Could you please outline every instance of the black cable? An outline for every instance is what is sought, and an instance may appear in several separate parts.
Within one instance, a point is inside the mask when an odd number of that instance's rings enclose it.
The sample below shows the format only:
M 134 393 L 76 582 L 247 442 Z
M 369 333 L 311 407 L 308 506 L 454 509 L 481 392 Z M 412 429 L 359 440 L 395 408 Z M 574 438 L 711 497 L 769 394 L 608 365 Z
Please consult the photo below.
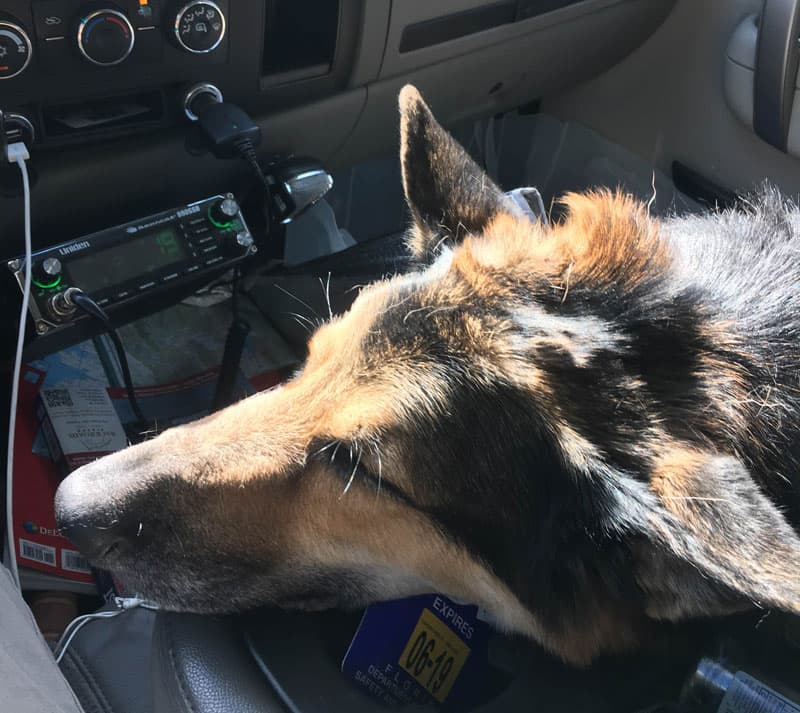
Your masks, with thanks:
M 214 412 L 231 404 L 235 399 L 234 391 L 246 342 L 251 330 L 249 322 L 241 317 L 239 309 L 239 296 L 240 271 L 237 266 L 234 271 L 231 300 L 232 312 L 232 322 L 227 335 L 219 373 L 210 411 Z
M 263 187 L 265 192 L 265 197 L 264 206 L 267 231 L 270 227 L 271 217 L 271 185 L 268 178 L 264 173 L 259 163 L 255 146 L 253 142 L 250 138 L 245 137 L 234 140 L 233 145 L 241 157 L 248 165 Z
M 129 365 L 121 339 L 115 329 L 107 324 L 106 331 L 114 345 L 117 356 L 122 373 L 128 401 L 137 420 L 145 428 L 148 422 L 143 413 L 136 397 Z
M 255 146 L 250 138 L 244 137 L 235 140 L 233 144 L 242 159 L 247 163 L 263 185 L 268 194 L 272 190 L 267 178 L 260 167 Z
M 107 313 L 93 300 L 79 289 L 71 288 L 64 293 L 64 299 L 70 302 L 89 316 L 100 322 L 113 343 L 122 374 L 128 401 L 137 420 L 141 426 L 146 427 L 148 423 L 141 409 L 136 396 L 129 364 L 123 344 Z
M 238 299 L 240 287 L 241 279 L 242 276 L 240 266 L 237 265 L 234 269 L 233 274 L 233 278 L 231 282 L 231 301 L 232 321 L 234 322 L 238 320 L 240 316 L 239 307 L 239 299 Z
M 217 158 L 224 159 L 239 157 L 245 161 L 265 192 L 265 204 L 267 211 L 267 228 L 269 229 L 271 214 L 272 185 L 269 178 L 265 175 L 259 163 L 256 147 L 260 145 L 262 137 L 261 129 L 244 110 L 233 104 L 225 102 L 213 102 L 201 107 L 196 112 L 198 129 L 206 146 Z

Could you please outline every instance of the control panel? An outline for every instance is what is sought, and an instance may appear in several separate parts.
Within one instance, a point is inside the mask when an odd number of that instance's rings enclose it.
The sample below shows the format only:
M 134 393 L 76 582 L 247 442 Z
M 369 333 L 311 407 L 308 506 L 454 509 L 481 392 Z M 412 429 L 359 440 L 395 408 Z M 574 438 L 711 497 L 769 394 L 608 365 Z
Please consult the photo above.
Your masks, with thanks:
M 3 111 L 21 114 L 34 125 L 38 147 L 57 147 L 131 133 L 143 133 L 186 122 L 178 105 L 184 88 L 205 80 L 221 87 L 232 100 L 241 101 L 246 65 L 256 66 L 263 34 L 262 2 L 241 5 L 245 23 L 231 18 L 231 0 L 0 0 L 0 94 Z
M 109 68 L 128 62 L 140 64 L 161 61 L 167 45 L 187 54 L 210 54 L 222 51 L 228 27 L 227 2 L 206 0 L 176 4 L 160 0 L 118 0 L 114 2 L 86 2 L 71 0 L 33 0 L 19 17 L 0 7 L 0 81 L 19 77 L 30 67 L 38 66 L 43 70 L 57 74 L 67 74 L 78 66 L 75 60 L 94 67 Z
M 356 57 L 366 0 L 223 0 L 0 0 L 0 109 L 24 116 L 35 128 L 37 152 L 111 140 L 134 134 L 149 135 L 188 124 L 181 102 L 188 88 L 204 83 L 218 87 L 226 99 L 256 117 L 310 103 L 347 88 Z
M 37 334 L 41 336 L 69 326 L 81 317 L 63 296 L 68 288 L 79 288 L 101 306 L 109 310 L 137 301 L 159 289 L 178 285 L 182 281 L 192 280 L 206 272 L 228 268 L 255 253 L 257 249 L 237 202 L 231 194 L 217 196 L 128 223 L 34 253 L 32 263 L 30 313 L 34 320 Z M 7 262 L 22 288 L 25 276 L 24 257 Z
M 13 78 L 23 73 L 31 62 L 33 49 L 30 37 L 20 25 L 14 22 L 0 21 L 0 80 Z

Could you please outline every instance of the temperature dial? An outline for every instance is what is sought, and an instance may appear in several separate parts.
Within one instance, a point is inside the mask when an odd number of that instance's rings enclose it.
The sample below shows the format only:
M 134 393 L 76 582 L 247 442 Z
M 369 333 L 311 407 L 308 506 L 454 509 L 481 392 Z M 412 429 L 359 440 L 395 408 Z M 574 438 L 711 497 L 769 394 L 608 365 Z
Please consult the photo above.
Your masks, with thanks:
M 30 39 L 26 32 L 19 26 L 10 22 L 0 21 L 0 80 L 12 78 L 22 73 L 30 63 L 32 55 L 32 47 Z
M 203 54 L 211 52 L 219 46 L 225 37 L 226 29 L 226 20 L 223 12 L 216 3 L 207 0 L 198 2 L 192 2 L 183 7 L 177 15 L 174 27 L 175 38 L 182 49 L 194 54 Z
M 103 9 L 85 14 L 79 21 L 77 39 L 79 49 L 84 58 L 95 65 L 104 66 L 112 66 L 123 62 L 132 52 L 135 41 L 134 29 L 126 16 L 117 10 Z

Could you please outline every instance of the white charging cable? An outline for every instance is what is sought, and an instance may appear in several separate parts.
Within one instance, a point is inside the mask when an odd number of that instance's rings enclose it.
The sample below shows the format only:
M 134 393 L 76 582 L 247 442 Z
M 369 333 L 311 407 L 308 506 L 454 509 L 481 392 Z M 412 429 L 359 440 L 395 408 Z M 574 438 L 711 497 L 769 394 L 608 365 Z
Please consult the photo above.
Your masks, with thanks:
M 30 157 L 28 150 L 24 143 L 19 142 L 8 145 L 4 156 L 11 163 L 16 163 L 21 171 L 24 193 L 24 215 L 25 251 L 23 298 L 20 315 L 16 353 L 12 382 L 8 436 L 6 486 L 6 514 L 8 562 L 12 578 L 18 589 L 21 589 L 16 553 L 16 547 L 13 523 L 13 494 L 14 448 L 17 408 L 19 396 L 19 382 L 21 373 L 26 321 L 31 289 L 32 242 L 31 237 L 31 206 L 30 183 L 26 162 Z
M 6 503 L 7 545 L 9 560 L 9 570 L 17 588 L 21 589 L 16 553 L 13 523 L 13 464 L 17 409 L 19 397 L 19 383 L 22 365 L 26 321 L 30 297 L 32 276 L 31 201 L 29 177 L 26 162 L 30 157 L 28 150 L 24 143 L 20 142 L 8 145 L 4 157 L 11 163 L 16 163 L 22 175 L 24 198 L 25 261 L 21 268 L 24 272 L 23 294 L 13 375 L 9 423 L 7 459 Z M 102 611 L 77 617 L 68 626 L 62 635 L 55 649 L 56 662 L 60 663 L 70 645 L 80 629 L 91 621 L 112 618 L 132 609 L 141 607 L 154 610 L 159 608 L 137 597 L 127 598 L 118 597 L 114 599 L 116 609 Z
M 104 610 L 80 616 L 71 621 L 60 638 L 55 648 L 54 653 L 56 663 L 60 664 L 74 638 L 83 627 L 91 621 L 114 618 L 131 609 L 140 608 L 155 610 L 159 609 L 154 605 L 150 604 L 145 600 L 135 597 L 129 598 L 115 597 L 113 601 L 117 608 Z

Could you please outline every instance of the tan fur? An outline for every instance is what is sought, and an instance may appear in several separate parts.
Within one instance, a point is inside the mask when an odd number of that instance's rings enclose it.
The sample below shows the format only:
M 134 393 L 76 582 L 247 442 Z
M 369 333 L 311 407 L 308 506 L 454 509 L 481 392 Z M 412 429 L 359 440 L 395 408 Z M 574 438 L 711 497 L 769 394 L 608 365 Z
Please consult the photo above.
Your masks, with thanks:
M 343 565 L 357 569 L 381 566 L 422 579 L 432 587 L 458 598 L 474 602 L 493 612 L 504 612 L 498 623 L 505 631 L 522 630 L 537 638 L 540 634 L 539 625 L 508 589 L 481 564 L 475 561 L 466 551 L 444 538 L 423 515 L 400 503 L 381 498 L 365 489 L 353 489 L 342 498 L 340 482 L 316 466 L 311 468 L 286 506 L 294 509 L 302 502 L 302 509 L 296 514 L 291 538 L 298 560 L 313 565 Z
M 455 263 L 475 285 L 490 282 L 485 269 L 507 271 L 547 280 L 567 299 L 571 285 L 582 283 L 601 286 L 615 283 L 629 289 L 648 276 L 661 274 L 670 268 L 669 250 L 659 236 L 658 222 L 648 215 L 645 207 L 631 197 L 604 191 L 584 195 L 568 194 L 563 201 L 568 210 L 567 219 L 549 229 L 506 214 L 499 214 L 481 237 L 472 236 L 465 241 L 466 251 Z
M 714 404 L 714 413 L 708 415 L 716 422 L 722 422 L 726 424 L 731 435 L 738 439 L 753 437 L 750 428 L 759 411 L 765 404 L 749 399 L 748 375 L 743 367 L 729 360 L 722 360 L 706 354 L 700 356 L 703 366 L 700 376 L 707 385 L 707 394 Z M 712 343 L 723 346 L 733 354 L 739 355 L 741 362 L 748 362 L 753 356 L 743 351 L 742 346 L 735 338 L 735 325 L 708 320 L 704 325 L 704 336 Z
M 667 507 L 676 514 L 686 515 L 688 510 L 686 498 L 691 490 L 692 480 L 707 458 L 707 456 L 692 448 L 682 447 L 675 445 L 665 450 L 654 466 L 651 475 L 651 488 L 667 503 Z

